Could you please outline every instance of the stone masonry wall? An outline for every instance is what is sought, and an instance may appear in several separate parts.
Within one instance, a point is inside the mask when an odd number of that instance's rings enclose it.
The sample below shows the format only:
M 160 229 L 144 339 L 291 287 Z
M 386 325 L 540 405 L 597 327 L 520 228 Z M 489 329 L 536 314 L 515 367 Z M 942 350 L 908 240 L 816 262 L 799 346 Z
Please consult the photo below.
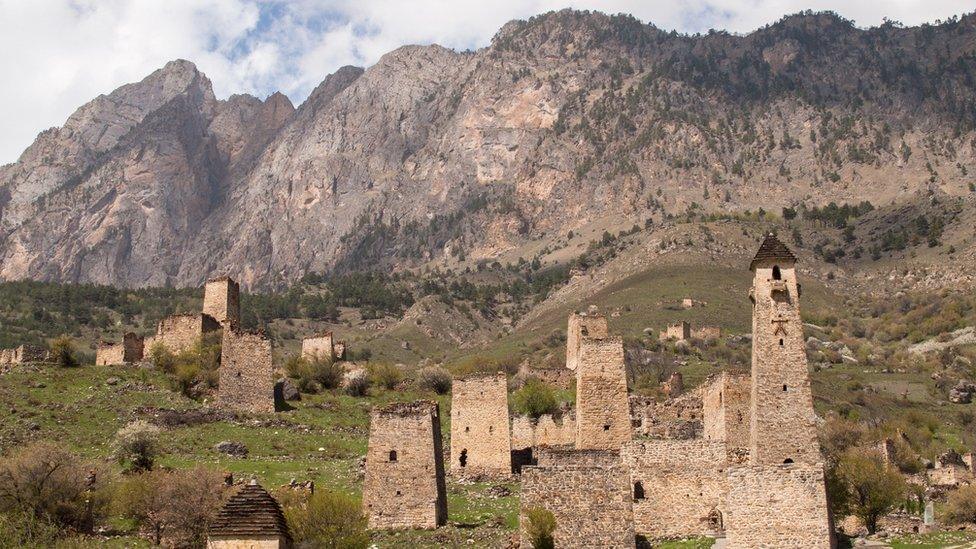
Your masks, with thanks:
M 101 342 L 96 351 L 96 365 L 106 365 L 127 364 L 141 361 L 143 357 L 144 345 L 143 337 L 131 332 L 124 334 L 122 343 L 114 344 L 106 342 Z
M 210 537 L 207 544 L 207 549 L 286 549 L 290 547 L 286 539 L 282 536 L 250 536 L 246 537 L 242 536 L 241 538 L 232 538 Z
M 605 468 L 622 465 L 620 450 L 578 450 L 573 448 L 543 447 L 536 452 L 537 465 L 543 468 L 547 467 L 568 466 Z
M 205 286 L 203 308 L 202 312 L 214 318 L 217 322 L 222 323 L 230 322 L 235 324 L 240 322 L 240 293 L 239 284 L 228 277 L 220 277 L 207 281 Z
M 512 449 L 536 448 L 546 446 L 570 446 L 575 443 L 576 431 L 575 411 L 569 411 L 557 419 L 548 414 L 542 416 L 535 420 L 527 416 L 517 416 L 512 419 Z
M 302 346 L 302 355 L 307 358 L 311 359 L 318 356 L 330 359 L 335 359 L 333 332 L 326 332 L 320 336 L 303 339 Z
M 734 467 L 729 470 L 729 492 L 725 524 L 728 549 L 780 549 L 784 548 L 827 549 L 833 547 L 827 507 L 823 465 L 792 464 L 788 465 L 763 465 Z
M 554 535 L 555 548 L 635 548 L 635 541 L 632 517 L 631 499 L 627 473 L 618 465 L 607 467 L 589 467 L 567 466 L 545 467 L 524 467 L 522 475 L 522 489 L 520 507 L 521 547 L 532 547 L 526 535 L 526 510 L 533 507 L 542 507 L 554 515 L 556 523 Z
M 659 340 L 663 341 L 670 340 L 681 341 L 691 338 L 691 330 L 690 325 L 687 321 L 682 321 L 677 323 L 668 325 L 665 330 L 660 333 Z
M 505 373 L 477 375 L 454 379 L 452 386 L 451 425 L 451 471 L 455 474 L 486 474 L 496 476 L 509 476 L 511 472 L 511 441 L 509 423 L 507 381 Z
M 621 451 L 624 468 L 630 471 L 635 532 L 651 539 L 686 537 L 712 533 L 719 528 L 725 508 L 725 500 L 728 490 L 726 449 L 722 441 L 692 440 L 655 440 L 635 441 L 625 445 Z
M 750 446 L 750 427 L 751 423 L 750 408 L 751 379 L 748 375 L 728 372 L 723 372 L 712 377 L 704 386 L 702 391 L 703 411 L 703 435 L 705 439 L 724 442 L 731 449 L 747 451 Z
M 161 343 L 173 353 L 179 353 L 193 346 L 203 334 L 221 329 L 221 325 L 213 317 L 203 314 L 189 314 L 185 315 L 176 315 L 164 318 L 158 323 L 156 335 L 150 338 L 146 338 L 144 342 L 144 354 L 148 355 L 154 344 Z
M 271 341 L 262 334 L 238 331 L 230 326 L 223 332 L 217 403 L 221 408 L 252 413 L 271 413 L 275 411 L 274 390 L 274 373 Z
M 721 337 L 721 328 L 717 326 L 701 326 L 692 330 L 691 335 L 694 338 L 705 340 L 718 339 Z
M 24 344 L 15 348 L 0 350 L 0 364 L 19 364 L 31 362 L 43 362 L 48 360 L 48 353 L 46 349 L 33 345 Z
M 622 339 L 618 337 L 608 337 L 603 339 L 584 338 L 581 342 L 577 372 L 577 426 L 576 449 L 619 449 L 622 444 L 631 440 L 632 434 Z
M 814 412 L 799 306 L 797 280 L 792 262 L 775 263 L 776 260 L 766 259 L 754 264 L 754 282 L 751 296 L 754 301 L 753 327 L 750 462 L 754 464 L 781 464 L 790 460 L 796 463 L 816 463 L 822 461 L 817 438 L 816 416 Z M 780 272 L 780 280 L 775 280 L 774 267 Z
M 659 438 L 687 439 L 701 437 L 702 429 L 703 405 L 700 391 L 695 390 L 660 402 L 650 397 L 635 395 L 629 397 L 632 422 L 635 435 L 640 437 Z
M 370 529 L 433 528 L 447 523 L 447 506 L 439 409 L 435 401 L 418 401 L 411 403 L 396 403 L 372 410 L 366 465 L 366 474 L 363 489 L 363 505 Z
M 575 371 L 578 365 L 581 340 L 586 337 L 595 338 L 604 338 L 608 336 L 608 329 L 606 317 L 597 313 L 572 313 L 569 317 L 567 335 L 567 350 L 566 367 Z

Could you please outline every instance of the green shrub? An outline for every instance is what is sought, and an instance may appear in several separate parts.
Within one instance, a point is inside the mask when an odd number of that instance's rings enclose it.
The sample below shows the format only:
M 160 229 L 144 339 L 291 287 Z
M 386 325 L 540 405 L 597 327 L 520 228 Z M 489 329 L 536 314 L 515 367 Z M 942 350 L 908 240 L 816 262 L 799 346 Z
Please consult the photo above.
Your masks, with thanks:
M 540 507 L 528 507 L 525 512 L 525 516 L 527 523 L 525 526 L 526 535 L 533 549 L 554 549 L 555 545 L 554 540 L 554 534 L 556 527 L 556 521 L 554 515 L 549 511 Z
M 366 529 L 366 520 L 362 513 L 360 505 L 350 497 L 342 493 L 325 490 L 319 490 L 305 502 L 300 502 L 290 505 L 286 503 L 284 512 L 296 546 L 337 549 L 358 549 L 367 547 L 369 543 L 369 536 Z
M 869 533 L 874 533 L 877 528 L 878 519 L 894 509 L 903 502 L 907 491 L 907 486 L 901 474 L 884 463 L 876 452 L 855 448 L 845 452 L 834 467 L 829 473 L 830 480 L 831 504 L 838 516 L 849 514 L 856 516 L 864 523 Z
M 517 412 L 536 419 L 546 414 L 554 414 L 558 409 L 558 402 L 555 391 L 551 386 L 535 378 L 529 378 L 520 390 L 515 392 L 513 396 L 513 406 Z
M 335 389 L 341 384 L 344 372 L 344 368 L 340 363 L 336 362 L 325 356 L 317 356 L 307 361 L 307 366 L 308 376 L 320 386 L 324 389 Z
M 127 471 L 146 471 L 151 470 L 159 453 L 159 440 L 160 429 L 142 420 L 137 420 L 127 425 L 118 431 L 115 438 L 115 447 L 114 456 Z
M 62 335 L 52 341 L 50 347 L 50 353 L 51 361 L 61 367 L 66 368 L 77 367 L 79 363 L 76 357 L 72 338 L 67 335 Z
M 444 368 L 436 366 L 428 366 L 417 371 L 416 382 L 421 389 L 433 391 L 438 394 L 446 394 L 451 390 L 452 382 L 451 374 Z
M 394 390 L 402 381 L 404 376 L 400 369 L 395 365 L 387 363 L 371 363 L 366 367 L 372 379 L 372 382 L 388 390 Z
M 349 375 L 344 382 L 344 392 L 351 396 L 358 397 L 362 397 L 367 395 L 370 385 L 370 379 L 365 371 L 358 371 Z

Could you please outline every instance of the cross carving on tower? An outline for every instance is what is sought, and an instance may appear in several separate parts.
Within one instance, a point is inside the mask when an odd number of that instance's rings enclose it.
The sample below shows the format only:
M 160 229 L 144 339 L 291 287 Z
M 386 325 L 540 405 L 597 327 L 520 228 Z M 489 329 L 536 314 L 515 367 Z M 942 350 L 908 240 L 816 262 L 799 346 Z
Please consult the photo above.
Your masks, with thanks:
M 772 318 L 771 322 L 775 325 L 773 335 L 786 335 L 785 324 L 788 320 L 782 317 Z

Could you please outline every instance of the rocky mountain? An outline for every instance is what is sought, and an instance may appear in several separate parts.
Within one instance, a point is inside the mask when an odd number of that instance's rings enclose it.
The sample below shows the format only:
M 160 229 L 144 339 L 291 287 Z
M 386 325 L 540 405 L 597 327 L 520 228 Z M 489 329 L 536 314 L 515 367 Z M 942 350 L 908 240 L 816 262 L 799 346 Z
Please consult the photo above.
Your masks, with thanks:
M 229 273 L 250 287 L 275 287 L 314 271 L 415 266 L 431 262 L 488 260 L 537 248 L 573 230 L 603 222 L 621 225 L 657 223 L 688 213 L 727 213 L 868 201 L 885 207 L 941 195 L 970 200 L 976 159 L 976 15 L 909 29 L 893 23 L 865 31 L 832 14 L 797 14 L 742 37 L 720 32 L 691 36 L 666 32 L 628 17 L 566 10 L 504 25 L 487 48 L 463 54 L 437 46 L 405 46 L 386 55 L 368 70 L 346 67 L 327 77 L 297 110 L 279 93 L 263 101 L 244 95 L 217 101 L 206 77 L 187 61 L 173 61 L 138 83 L 129 84 L 80 108 L 62 127 L 44 131 L 16 163 L 0 168 L 0 277 L 108 283 L 127 286 L 195 285 L 214 273 Z

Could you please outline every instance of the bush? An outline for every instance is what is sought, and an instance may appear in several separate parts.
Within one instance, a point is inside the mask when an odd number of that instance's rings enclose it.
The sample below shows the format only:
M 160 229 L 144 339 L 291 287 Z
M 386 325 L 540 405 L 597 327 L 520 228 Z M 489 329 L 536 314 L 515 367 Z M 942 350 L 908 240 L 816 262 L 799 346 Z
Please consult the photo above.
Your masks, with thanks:
M 387 363 L 370 363 L 367 368 L 374 383 L 388 390 L 394 390 L 402 381 L 404 376 L 400 369 L 395 365 Z
M 525 516 L 527 523 L 525 527 L 527 537 L 533 549 L 554 549 L 554 533 L 556 526 L 556 521 L 554 515 L 546 509 L 539 507 L 528 507 L 525 512 Z
M 142 420 L 137 420 L 127 425 L 118 431 L 115 438 L 115 449 L 114 456 L 125 469 L 131 471 L 146 471 L 151 470 L 159 453 L 159 445 L 158 440 L 160 429 Z
M 838 515 L 852 514 L 860 519 L 872 535 L 876 531 L 878 520 L 904 501 L 907 487 L 901 474 L 885 465 L 877 453 L 861 449 L 851 449 L 844 453 L 831 473 L 831 503 Z
M 341 383 L 343 378 L 344 370 L 343 366 L 327 357 L 323 356 L 317 356 L 307 360 L 306 374 L 303 374 L 319 385 L 322 389 L 336 389 Z
M 945 517 L 948 522 L 957 524 L 964 523 L 971 523 L 976 522 L 976 485 L 970 485 L 961 487 L 949 495 L 945 513 Z
M 30 513 L 22 511 L 9 511 L 0 514 L 0 547 L 50 547 L 55 545 L 60 537 L 66 533 L 46 519 L 39 518 Z
M 365 371 L 358 371 L 350 374 L 344 381 L 344 389 L 345 393 L 351 396 L 358 397 L 366 396 L 370 386 L 370 381 L 369 377 Z
M 549 385 L 535 378 L 529 378 L 521 389 L 515 392 L 513 396 L 513 402 L 514 408 L 517 412 L 536 419 L 543 415 L 555 413 L 558 409 L 558 403 L 554 389 Z
M 72 337 L 66 335 L 62 335 L 52 341 L 50 347 L 50 353 L 51 361 L 61 367 L 66 368 L 77 367 L 79 363 L 75 355 Z
M 157 546 L 166 537 L 169 546 L 200 547 L 205 546 L 208 524 L 220 509 L 224 488 L 221 474 L 199 466 L 189 470 L 161 471 L 148 472 L 130 477 L 121 483 L 116 491 L 113 506 L 118 514 L 135 522 L 143 529 L 151 533 Z
M 179 353 L 174 353 L 161 342 L 155 343 L 150 350 L 150 359 L 157 369 L 167 374 L 172 389 L 190 398 L 199 399 L 207 394 L 207 389 L 217 388 L 217 372 L 220 364 L 221 348 L 221 332 L 215 331 L 203 335 L 193 345 Z
M 48 523 L 62 529 L 70 529 L 81 532 L 90 532 L 94 523 L 105 516 L 109 500 L 104 474 L 99 474 L 95 464 L 86 462 L 55 444 L 43 442 L 16 449 L 10 456 L 0 460 L 0 513 L 26 516 L 27 524 L 42 525 Z
M 345 494 L 324 490 L 319 490 L 305 502 L 285 506 L 284 512 L 296 546 L 321 548 L 350 549 L 366 548 L 369 543 L 369 536 L 366 529 L 367 523 L 357 502 Z
M 436 366 L 428 366 L 417 371 L 416 382 L 421 389 L 433 391 L 438 394 L 446 394 L 451 390 L 452 382 L 451 374 L 444 368 Z

